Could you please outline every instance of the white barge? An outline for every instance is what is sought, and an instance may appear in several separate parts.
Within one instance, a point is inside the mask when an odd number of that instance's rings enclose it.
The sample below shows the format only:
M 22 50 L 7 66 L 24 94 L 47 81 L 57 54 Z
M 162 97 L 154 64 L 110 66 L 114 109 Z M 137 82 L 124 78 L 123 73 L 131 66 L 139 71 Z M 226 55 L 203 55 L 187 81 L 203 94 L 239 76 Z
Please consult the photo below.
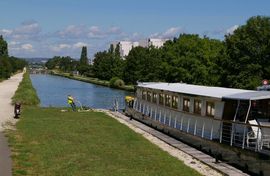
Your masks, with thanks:
M 136 119 L 145 123 L 187 143 L 234 165 L 236 165 L 249 172 L 261 175 L 270 175 L 270 91 L 255 91 L 238 89 L 202 86 L 179 83 L 139 83 L 136 90 L 134 102 L 130 104 L 126 109 L 126 113 Z

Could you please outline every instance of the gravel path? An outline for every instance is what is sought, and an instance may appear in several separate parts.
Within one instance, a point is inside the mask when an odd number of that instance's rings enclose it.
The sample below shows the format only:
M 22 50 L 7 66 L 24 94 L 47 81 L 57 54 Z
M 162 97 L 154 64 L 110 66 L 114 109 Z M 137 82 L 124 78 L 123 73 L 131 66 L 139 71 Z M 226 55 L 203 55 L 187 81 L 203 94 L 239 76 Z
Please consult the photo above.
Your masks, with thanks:
M 11 104 L 11 99 L 17 89 L 19 84 L 22 79 L 23 73 L 19 73 L 11 77 L 11 78 L 0 83 L 0 176 L 11 176 L 12 174 L 12 162 L 10 157 L 11 153 L 8 144 L 7 140 L 4 135 L 3 132 L 5 128 L 4 125 L 9 122 L 14 123 L 17 121 L 13 118 L 14 112 L 13 106 Z

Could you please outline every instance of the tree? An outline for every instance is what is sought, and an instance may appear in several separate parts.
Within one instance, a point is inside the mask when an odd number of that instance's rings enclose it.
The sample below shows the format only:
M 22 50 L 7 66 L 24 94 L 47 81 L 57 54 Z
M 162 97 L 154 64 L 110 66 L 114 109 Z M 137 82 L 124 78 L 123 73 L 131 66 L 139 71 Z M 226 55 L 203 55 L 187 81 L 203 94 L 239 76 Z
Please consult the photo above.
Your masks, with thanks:
M 80 60 L 80 64 L 83 65 L 88 65 L 87 51 L 87 47 L 85 46 L 82 47 L 82 48 Z
M 110 45 L 110 48 L 106 51 L 96 53 L 94 57 L 95 57 L 93 67 L 93 72 L 95 76 L 96 77 L 100 79 L 109 80 L 114 77 L 117 77 L 122 78 L 123 76 L 123 72 L 124 62 L 125 61 L 120 58 L 119 46 L 114 49 L 113 45 Z
M 0 57 L 8 57 L 8 47 L 7 43 L 4 39 L 2 35 L 0 35 Z
M 53 58 L 48 60 L 45 64 L 45 66 L 49 69 L 60 69 L 62 71 L 66 72 L 70 72 L 78 69 L 79 65 L 78 61 L 74 59 L 70 58 L 72 57 L 66 56 L 67 57 L 54 56 Z
M 270 79 L 270 18 L 262 16 L 256 16 L 250 18 L 245 25 L 240 26 L 239 28 L 235 30 L 233 34 L 225 36 L 225 42 L 229 59 L 228 59 L 223 63 L 226 74 L 227 84 L 226 86 L 231 87 L 253 89 L 260 85 L 261 80 L 266 79 Z
M 161 78 L 168 82 L 182 82 L 194 84 L 205 85 L 213 85 L 217 86 L 221 85 L 220 80 L 220 75 L 218 72 L 220 71 L 220 67 L 217 63 L 218 59 L 221 58 L 222 50 L 224 50 L 224 44 L 220 41 L 207 38 L 208 37 L 201 38 L 197 35 L 187 34 L 181 34 L 177 40 L 176 38 L 172 41 L 167 41 L 162 49 L 162 62 L 160 70 L 164 72 L 160 72 Z

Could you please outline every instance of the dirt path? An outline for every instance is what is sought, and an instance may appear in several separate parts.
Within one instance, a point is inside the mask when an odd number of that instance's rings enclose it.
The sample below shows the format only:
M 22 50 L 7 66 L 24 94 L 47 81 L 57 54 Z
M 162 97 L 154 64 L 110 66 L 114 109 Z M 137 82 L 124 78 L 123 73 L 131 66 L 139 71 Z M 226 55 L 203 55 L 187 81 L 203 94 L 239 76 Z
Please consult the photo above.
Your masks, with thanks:
M 9 122 L 14 123 L 17 121 L 13 118 L 14 111 L 13 107 L 11 104 L 11 99 L 17 89 L 19 84 L 22 79 L 23 73 L 20 73 L 13 76 L 9 79 L 0 83 L 0 175 L 3 176 L 11 176 L 12 174 L 12 162 L 10 157 L 11 153 L 8 146 L 7 140 L 3 134 L 4 126 L 4 125 Z
M 13 122 L 15 122 L 14 117 L 13 119 L 14 111 L 13 107 L 14 108 L 11 104 L 11 99 L 17 89 L 19 84 L 22 79 L 23 73 L 19 73 L 11 77 L 11 78 L 0 83 L 0 131 L 3 131 L 4 129 L 4 124 L 10 121 Z

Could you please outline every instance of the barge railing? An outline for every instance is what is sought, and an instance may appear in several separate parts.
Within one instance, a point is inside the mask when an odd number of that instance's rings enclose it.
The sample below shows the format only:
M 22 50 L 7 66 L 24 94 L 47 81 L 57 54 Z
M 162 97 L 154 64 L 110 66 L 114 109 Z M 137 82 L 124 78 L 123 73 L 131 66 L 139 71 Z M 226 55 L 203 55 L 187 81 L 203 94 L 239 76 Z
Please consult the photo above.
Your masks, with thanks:
M 154 121 L 158 122 L 162 124 L 179 130 L 183 132 L 197 136 L 207 140 L 211 140 L 217 142 L 240 148 L 262 153 L 270 155 L 270 122 L 265 124 L 264 126 L 245 123 L 244 122 L 224 120 L 202 116 L 195 114 L 182 111 L 168 107 L 162 107 L 144 100 L 135 99 L 133 106 L 134 110 L 143 114 L 144 118 L 148 118 Z

